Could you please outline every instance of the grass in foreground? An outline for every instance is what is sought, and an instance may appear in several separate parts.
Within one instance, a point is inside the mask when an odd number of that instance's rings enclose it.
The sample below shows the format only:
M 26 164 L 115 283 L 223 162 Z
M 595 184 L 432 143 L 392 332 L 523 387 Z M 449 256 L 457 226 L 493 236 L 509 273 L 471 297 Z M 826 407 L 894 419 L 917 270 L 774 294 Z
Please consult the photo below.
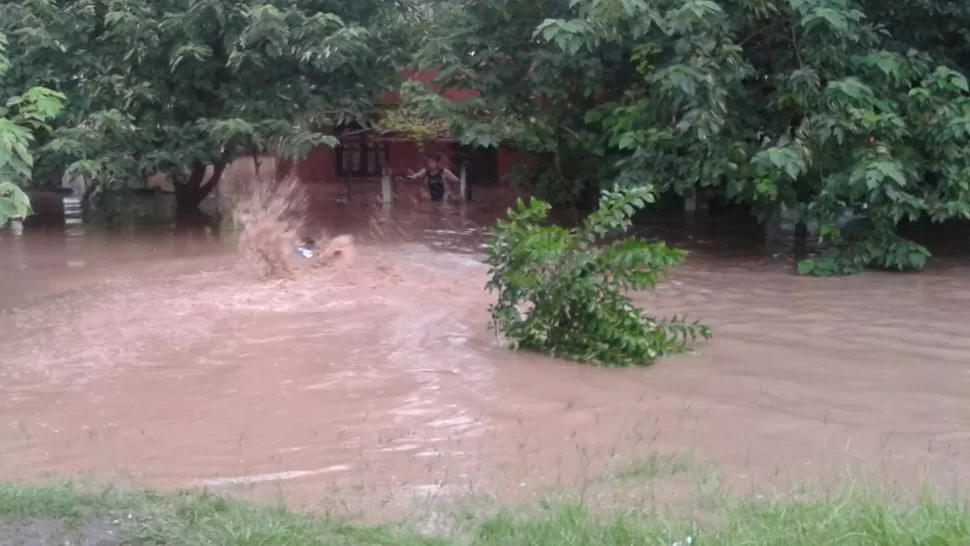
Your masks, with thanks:
M 555 504 L 528 514 L 501 513 L 479 519 L 470 517 L 456 519 L 452 530 L 437 538 L 428 538 L 407 527 L 358 527 L 323 517 L 297 513 L 279 508 L 247 504 L 199 492 L 162 495 L 149 492 L 87 489 L 68 486 L 27 486 L 0 484 L 0 545 L 44 546 L 49 544 L 210 546 L 399 545 L 549 546 L 556 545 L 670 545 L 690 537 L 692 546 L 723 545 L 773 545 L 796 546 L 844 545 L 908 545 L 917 546 L 970 545 L 970 515 L 965 504 L 926 496 L 906 506 L 880 501 L 873 495 L 848 493 L 832 499 L 777 502 L 721 502 L 701 518 L 676 520 L 634 510 L 605 518 L 591 515 L 581 504 Z

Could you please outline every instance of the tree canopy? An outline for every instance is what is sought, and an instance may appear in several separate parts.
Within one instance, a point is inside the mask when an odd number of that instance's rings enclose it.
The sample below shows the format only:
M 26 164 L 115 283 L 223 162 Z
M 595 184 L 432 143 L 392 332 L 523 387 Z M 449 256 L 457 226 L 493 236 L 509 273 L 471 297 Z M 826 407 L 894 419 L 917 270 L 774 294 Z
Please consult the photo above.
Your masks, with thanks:
M 64 96 L 54 91 L 40 87 L 34 87 L 20 94 L 8 96 L 0 95 L 0 230 L 13 218 L 24 218 L 32 213 L 29 199 L 19 185 L 29 181 L 33 170 L 33 156 L 31 152 L 35 131 L 49 131 L 48 121 L 57 115 L 61 108 Z M 7 37 L 0 32 L 0 82 L 9 71 L 10 65 L 7 55 Z
M 536 156 L 537 163 L 524 180 L 546 198 L 572 203 L 616 182 L 629 186 L 648 185 L 686 195 L 705 187 L 750 208 L 764 221 L 779 214 L 783 207 L 836 245 L 822 257 L 799 265 L 803 272 L 824 275 L 852 273 L 868 266 L 905 269 L 922 267 L 930 253 L 925 248 L 899 237 L 897 229 L 905 221 L 970 218 L 970 31 L 970 4 L 924 0 L 662 0 L 654 3 L 643 0 L 442 0 L 438 6 L 438 27 L 428 34 L 415 60 L 418 66 L 442 68 L 436 84 L 480 89 L 482 98 L 454 105 L 425 96 L 420 103 L 423 117 L 444 117 L 463 141 L 489 145 L 503 139 Z M 857 240 L 842 236 L 838 221 L 850 214 L 866 217 L 873 228 Z
M 43 142 L 42 163 L 53 172 L 62 168 L 108 187 L 142 183 L 149 174 L 165 173 L 173 183 L 180 206 L 192 209 L 216 186 L 226 165 L 237 157 L 270 148 L 286 157 L 300 157 L 319 145 L 335 145 L 333 138 L 315 131 L 319 126 L 360 118 L 376 95 L 397 85 L 397 69 L 408 49 L 408 11 L 403 4 L 381 0 L 338 1 L 334 0 L 30 0 L 0 5 L 0 26 L 11 38 L 11 69 L 3 84 L 23 88 L 44 85 L 69 97 L 52 136 Z

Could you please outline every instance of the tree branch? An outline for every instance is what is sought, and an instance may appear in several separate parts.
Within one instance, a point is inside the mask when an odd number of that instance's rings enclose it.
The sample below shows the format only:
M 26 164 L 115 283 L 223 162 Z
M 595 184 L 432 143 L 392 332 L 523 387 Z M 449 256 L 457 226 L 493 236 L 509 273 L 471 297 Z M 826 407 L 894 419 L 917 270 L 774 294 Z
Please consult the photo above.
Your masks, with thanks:
M 793 50 L 800 69 L 804 69 L 804 64 L 801 55 L 798 41 L 795 30 L 794 23 L 789 24 Z
M 208 195 L 220 181 L 223 174 L 228 165 L 226 162 L 220 162 L 213 164 L 213 173 L 201 188 L 201 195 Z
M 205 175 L 206 167 L 203 165 L 197 163 L 193 167 L 185 186 L 192 189 L 199 188 L 201 185 Z
M 764 33 L 770 30 L 779 24 L 779 22 L 775 21 L 755 31 L 747 36 L 737 43 L 738 46 L 742 46 L 751 40 Z

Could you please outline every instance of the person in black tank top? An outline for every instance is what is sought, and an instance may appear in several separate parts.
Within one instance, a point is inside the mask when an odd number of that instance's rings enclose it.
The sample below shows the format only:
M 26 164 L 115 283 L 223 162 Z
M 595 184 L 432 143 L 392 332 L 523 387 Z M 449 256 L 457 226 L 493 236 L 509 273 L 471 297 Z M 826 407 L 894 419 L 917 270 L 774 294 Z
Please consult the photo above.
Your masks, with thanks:
M 432 202 L 443 202 L 446 191 L 446 184 L 456 184 L 460 183 L 460 179 L 449 170 L 441 165 L 441 156 L 437 154 L 432 154 L 428 156 L 427 167 L 417 172 L 409 173 L 407 179 L 414 180 L 420 178 L 425 178 L 428 186 L 429 195 Z

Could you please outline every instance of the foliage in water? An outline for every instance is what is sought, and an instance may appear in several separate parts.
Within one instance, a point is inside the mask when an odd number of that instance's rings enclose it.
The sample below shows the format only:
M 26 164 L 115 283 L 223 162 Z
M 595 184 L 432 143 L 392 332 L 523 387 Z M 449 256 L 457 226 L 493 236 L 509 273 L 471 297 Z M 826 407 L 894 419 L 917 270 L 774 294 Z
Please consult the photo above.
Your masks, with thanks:
M 11 219 L 18 218 L 25 218 L 33 213 L 29 198 L 20 187 L 9 182 L 0 182 L 0 228 L 6 225 Z
M 686 196 L 701 190 L 749 209 L 762 221 L 771 221 L 784 207 L 831 245 L 831 252 L 800 265 L 802 273 L 821 275 L 853 273 L 870 266 L 894 269 L 921 268 L 930 256 L 926 249 L 899 236 L 899 228 L 908 222 L 970 220 L 970 3 L 917 0 L 591 0 L 521 2 L 517 0 L 442 0 L 436 11 L 438 27 L 429 31 L 415 59 L 420 66 L 440 68 L 435 86 L 477 89 L 481 96 L 454 106 L 440 99 L 433 110 L 447 116 L 458 138 L 510 143 L 536 159 L 522 178 L 540 197 L 563 205 L 594 198 L 601 184 L 645 184 Z M 874 228 L 861 240 L 847 241 L 837 224 L 848 214 L 870 219 Z
M 588 216 L 580 227 L 571 229 L 544 225 L 551 206 L 534 198 L 527 204 L 520 199 L 505 219 L 498 222 L 488 243 L 488 263 L 491 268 L 486 290 L 498 293 L 498 302 L 490 307 L 492 329 L 506 338 L 516 348 L 539 351 L 558 357 L 607 366 L 646 365 L 665 355 L 686 350 L 690 341 L 711 336 L 708 326 L 679 317 L 655 318 L 638 309 L 624 292 L 653 288 L 668 269 L 684 261 L 684 251 L 630 237 L 604 245 L 602 239 L 611 233 L 629 228 L 634 214 L 654 197 L 649 189 L 640 187 L 623 191 L 604 191 L 597 211 Z
M 41 87 L 33 87 L 24 93 L 11 96 L 0 105 L 0 229 L 13 218 L 25 218 L 32 213 L 29 198 L 18 185 L 30 180 L 34 162 L 31 150 L 35 132 L 51 130 L 47 122 L 57 116 L 61 108 L 64 95 Z M 5 76 L 11 67 L 7 54 L 7 38 L 0 32 L 0 77 Z

